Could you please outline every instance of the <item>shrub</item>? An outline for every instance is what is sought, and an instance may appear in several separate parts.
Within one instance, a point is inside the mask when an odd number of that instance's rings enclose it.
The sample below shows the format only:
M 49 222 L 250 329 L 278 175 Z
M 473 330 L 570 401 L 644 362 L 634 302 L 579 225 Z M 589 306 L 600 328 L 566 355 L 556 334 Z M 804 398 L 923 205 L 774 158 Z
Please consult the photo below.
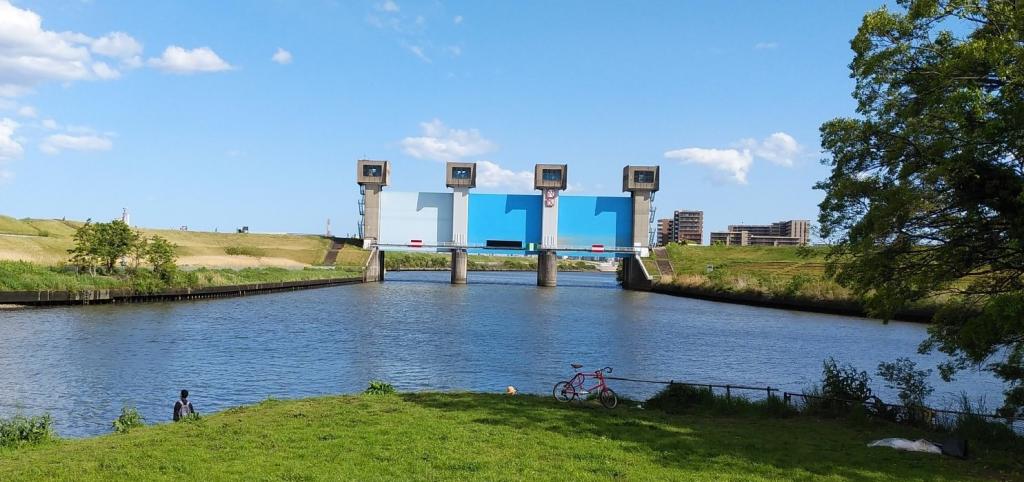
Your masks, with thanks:
M 645 403 L 645 407 L 660 410 L 667 413 L 673 414 L 682 413 L 698 405 L 710 405 L 714 400 L 714 395 L 711 389 L 706 387 L 699 387 L 688 385 L 672 383 L 649 399 Z
M 1005 424 L 981 415 L 989 413 L 983 398 L 973 402 L 966 393 L 962 393 L 959 400 L 959 411 L 964 413 L 955 416 L 945 428 L 952 433 L 964 439 L 977 441 L 999 447 L 1017 447 L 1024 451 L 1024 439 L 1017 435 L 1011 427 Z
M 822 396 L 844 400 L 865 401 L 873 395 L 869 386 L 870 378 L 866 371 L 858 371 L 851 365 L 839 366 L 835 359 L 831 357 L 823 362 Z
M 235 255 L 255 257 L 262 257 L 266 256 L 265 250 L 259 248 L 248 246 L 229 246 L 225 248 L 225 253 L 229 255 Z
M 52 425 L 53 421 L 49 414 L 44 414 L 39 416 L 27 417 L 23 415 L 16 415 L 8 419 L 0 419 L 0 447 L 11 447 L 26 444 L 35 444 L 45 442 L 55 438 Z
M 908 407 L 924 407 L 926 398 L 932 394 L 934 390 L 927 381 L 927 377 L 931 374 L 932 370 L 916 370 L 916 363 L 907 358 L 898 358 L 895 362 L 880 362 L 876 374 L 884 379 L 888 388 L 898 390 L 898 396 L 902 404 Z
M 374 395 L 384 395 L 396 393 L 394 387 L 390 384 L 383 381 L 377 380 L 371 380 L 367 389 L 366 389 L 364 393 Z
M 678 414 L 693 410 L 707 411 L 717 414 L 749 414 L 784 417 L 796 414 L 795 410 L 778 397 L 772 397 L 761 400 L 751 400 L 743 396 L 734 395 L 728 396 L 722 393 L 716 393 L 709 387 L 688 385 L 672 383 L 644 403 L 645 407 L 660 410 L 670 414 Z
M 117 433 L 126 433 L 135 428 L 144 426 L 144 419 L 135 407 L 127 406 L 122 408 L 121 413 L 118 418 L 112 422 L 112 428 Z

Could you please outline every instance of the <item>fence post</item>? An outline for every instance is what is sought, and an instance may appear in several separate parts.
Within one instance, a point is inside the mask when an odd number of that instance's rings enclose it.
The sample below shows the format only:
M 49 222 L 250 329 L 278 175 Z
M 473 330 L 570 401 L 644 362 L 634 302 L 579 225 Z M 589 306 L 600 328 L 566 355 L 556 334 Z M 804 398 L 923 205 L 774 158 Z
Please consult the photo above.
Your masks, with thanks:
M 730 385 L 727 385 L 725 386 L 726 390 L 726 399 L 730 401 L 731 397 Z
M 784 400 L 784 401 L 787 406 L 790 405 L 791 399 L 791 394 L 788 392 L 784 392 L 783 396 Z

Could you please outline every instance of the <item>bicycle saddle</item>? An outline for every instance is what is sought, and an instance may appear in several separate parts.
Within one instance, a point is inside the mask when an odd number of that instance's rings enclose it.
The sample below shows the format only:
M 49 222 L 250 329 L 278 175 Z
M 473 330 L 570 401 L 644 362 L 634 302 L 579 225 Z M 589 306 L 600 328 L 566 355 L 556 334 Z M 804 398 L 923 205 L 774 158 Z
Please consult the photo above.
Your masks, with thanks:
M 575 363 L 572 363 L 571 366 L 572 368 L 577 369 L 582 368 L 583 365 Z

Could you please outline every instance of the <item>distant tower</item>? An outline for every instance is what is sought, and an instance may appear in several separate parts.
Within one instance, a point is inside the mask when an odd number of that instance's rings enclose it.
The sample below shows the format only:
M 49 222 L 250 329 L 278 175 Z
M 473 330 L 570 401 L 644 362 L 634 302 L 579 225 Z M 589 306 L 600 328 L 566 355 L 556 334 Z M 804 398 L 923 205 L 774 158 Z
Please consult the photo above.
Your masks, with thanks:
M 123 208 L 122 217 L 121 216 L 121 221 L 130 226 L 130 216 L 128 212 L 127 208 Z
M 331 237 L 330 218 L 327 218 L 326 223 L 326 237 Z

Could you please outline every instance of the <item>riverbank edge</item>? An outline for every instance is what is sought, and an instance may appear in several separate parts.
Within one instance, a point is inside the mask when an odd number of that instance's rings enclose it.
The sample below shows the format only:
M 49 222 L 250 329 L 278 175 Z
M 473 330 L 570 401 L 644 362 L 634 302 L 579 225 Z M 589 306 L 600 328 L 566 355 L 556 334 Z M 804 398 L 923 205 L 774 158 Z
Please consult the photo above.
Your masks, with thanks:
M 683 286 L 674 284 L 654 283 L 649 289 L 641 290 L 667 295 L 719 302 L 797 311 L 871 318 L 867 312 L 861 304 L 853 301 L 833 300 L 813 300 L 797 298 L 788 298 L 770 297 L 757 293 L 745 293 L 718 291 L 699 287 Z M 898 312 L 891 319 L 897 321 L 903 321 L 919 323 L 929 323 L 936 312 L 932 309 L 921 308 Z
M 138 293 L 130 289 L 115 289 L 68 291 L 8 291 L 0 292 L 0 305 L 18 305 L 34 307 L 99 304 L 120 304 L 165 301 L 179 301 L 231 297 L 318 288 L 365 282 L 362 277 L 347 277 L 322 279 L 216 286 L 197 288 L 173 288 L 154 293 Z

